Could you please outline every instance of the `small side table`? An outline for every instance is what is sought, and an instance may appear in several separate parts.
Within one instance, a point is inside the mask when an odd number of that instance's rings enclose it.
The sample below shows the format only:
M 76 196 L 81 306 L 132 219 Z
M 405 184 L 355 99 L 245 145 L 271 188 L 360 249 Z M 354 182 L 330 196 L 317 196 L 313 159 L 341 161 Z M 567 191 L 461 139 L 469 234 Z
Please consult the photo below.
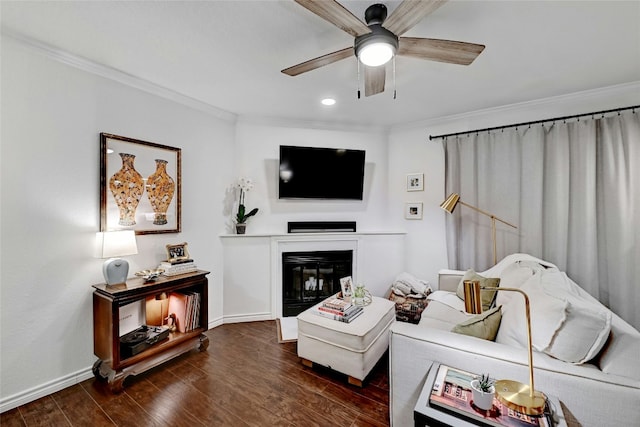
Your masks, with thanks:
M 457 415 L 452 412 L 446 412 L 430 405 L 429 400 L 433 386 L 440 364 L 438 363 L 433 363 L 430 369 L 415 407 L 414 410 L 414 425 L 417 427 L 446 427 L 451 426 L 472 427 L 476 427 L 481 423 L 475 423 L 466 419 L 461 415 Z M 552 408 L 553 427 L 567 427 L 566 421 L 558 398 L 547 394 L 547 397 Z

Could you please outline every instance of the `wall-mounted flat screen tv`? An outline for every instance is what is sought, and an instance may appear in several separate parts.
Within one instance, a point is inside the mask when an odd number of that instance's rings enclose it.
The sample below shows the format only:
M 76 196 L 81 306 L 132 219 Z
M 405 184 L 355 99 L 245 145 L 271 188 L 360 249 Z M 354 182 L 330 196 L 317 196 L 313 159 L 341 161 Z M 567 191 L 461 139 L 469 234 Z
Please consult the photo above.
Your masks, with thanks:
M 279 171 L 279 199 L 327 199 L 362 200 L 363 196 L 365 161 L 365 150 L 360 150 L 291 146 L 280 146 Z

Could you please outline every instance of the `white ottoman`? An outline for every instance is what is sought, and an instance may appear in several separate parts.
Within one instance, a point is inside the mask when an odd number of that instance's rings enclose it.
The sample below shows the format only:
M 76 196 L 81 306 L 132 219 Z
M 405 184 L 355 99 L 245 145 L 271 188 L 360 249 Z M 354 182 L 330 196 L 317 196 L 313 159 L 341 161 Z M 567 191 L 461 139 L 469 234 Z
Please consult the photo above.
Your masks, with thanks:
M 297 347 L 298 355 L 306 366 L 311 366 L 315 363 L 325 366 L 349 376 L 349 383 L 359 386 L 387 349 L 389 342 L 388 335 L 390 326 L 395 320 L 395 303 L 384 298 L 372 297 L 372 303 L 364 307 L 364 312 L 350 323 L 346 323 L 322 317 L 312 312 L 313 308 L 309 309 L 298 315 L 298 336 Z

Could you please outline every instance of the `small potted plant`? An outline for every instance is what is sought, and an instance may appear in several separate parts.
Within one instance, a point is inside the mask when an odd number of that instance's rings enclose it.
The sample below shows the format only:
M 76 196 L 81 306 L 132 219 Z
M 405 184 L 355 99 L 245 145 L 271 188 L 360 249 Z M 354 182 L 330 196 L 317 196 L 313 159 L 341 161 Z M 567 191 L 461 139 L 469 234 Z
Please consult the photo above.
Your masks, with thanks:
M 238 186 L 240 190 L 239 199 L 238 210 L 236 216 L 236 230 L 237 234 L 245 234 L 246 226 L 246 222 L 248 218 L 257 214 L 258 208 L 251 209 L 247 214 L 245 204 L 244 206 L 246 194 L 249 190 L 253 188 L 253 184 L 251 180 L 246 178 L 241 178 L 238 183 Z
M 481 409 L 486 411 L 492 409 L 494 395 L 495 393 L 494 380 L 490 378 L 489 374 L 482 374 L 481 376 L 471 381 L 472 392 L 473 396 L 473 405 Z

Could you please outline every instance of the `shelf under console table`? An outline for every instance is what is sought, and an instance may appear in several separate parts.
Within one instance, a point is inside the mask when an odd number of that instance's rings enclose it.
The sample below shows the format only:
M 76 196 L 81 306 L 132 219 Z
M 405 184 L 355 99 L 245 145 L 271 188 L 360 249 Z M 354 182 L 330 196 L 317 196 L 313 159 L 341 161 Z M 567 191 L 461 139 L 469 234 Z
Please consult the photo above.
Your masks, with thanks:
M 152 282 L 146 282 L 141 278 L 129 278 L 125 284 L 110 286 L 103 284 L 93 285 L 93 309 L 94 353 L 99 359 L 93 364 L 93 372 L 96 378 L 107 381 L 111 390 L 115 392 L 122 391 L 124 381 L 128 376 L 142 373 L 193 349 L 206 350 L 210 341 L 204 334 L 208 326 L 208 271 L 197 270 L 192 272 L 170 277 L 162 276 Z M 200 294 L 199 317 L 198 326 L 187 332 L 172 331 L 167 338 L 132 356 L 121 353 L 120 332 L 120 310 L 123 306 L 140 301 L 144 301 L 149 297 L 155 297 L 163 293 L 177 292 L 194 292 Z

